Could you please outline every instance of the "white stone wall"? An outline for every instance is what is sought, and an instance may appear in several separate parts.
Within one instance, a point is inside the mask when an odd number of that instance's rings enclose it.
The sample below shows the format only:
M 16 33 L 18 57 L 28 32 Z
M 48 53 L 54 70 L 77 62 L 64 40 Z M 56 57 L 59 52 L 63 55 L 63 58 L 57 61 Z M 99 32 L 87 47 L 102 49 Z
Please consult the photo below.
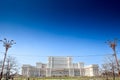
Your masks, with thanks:
M 85 68 L 85 76 L 98 76 L 99 74 L 98 70 L 99 72 L 98 65 L 94 64 L 95 65 L 90 65 L 85 67 L 84 70 Z

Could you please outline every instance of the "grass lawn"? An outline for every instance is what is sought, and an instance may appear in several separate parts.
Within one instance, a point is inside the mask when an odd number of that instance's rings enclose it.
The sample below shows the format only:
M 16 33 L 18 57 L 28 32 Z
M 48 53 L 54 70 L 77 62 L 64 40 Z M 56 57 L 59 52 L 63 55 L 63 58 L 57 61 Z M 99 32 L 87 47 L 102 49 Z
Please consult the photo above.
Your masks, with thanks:
M 54 78 L 56 77 L 52 78 L 54 77 L 50 77 L 48 78 L 29 78 L 29 80 L 106 80 L 106 78 L 100 77 L 99 78 L 95 77 L 60 77 Z M 18 78 L 14 78 L 14 80 L 28 80 L 28 78 L 20 77 Z M 120 77 L 118 77 L 114 80 L 120 80 Z M 109 80 L 113 80 L 112 76 L 110 79 L 109 77 Z

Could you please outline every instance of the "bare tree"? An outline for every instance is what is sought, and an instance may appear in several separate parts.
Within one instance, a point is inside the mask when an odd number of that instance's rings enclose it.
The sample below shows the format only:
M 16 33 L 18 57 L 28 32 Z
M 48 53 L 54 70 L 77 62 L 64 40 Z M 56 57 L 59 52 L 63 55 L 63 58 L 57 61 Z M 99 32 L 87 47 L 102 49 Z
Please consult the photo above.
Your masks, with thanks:
M 104 63 L 102 65 L 102 72 L 103 70 L 102 75 L 103 75 L 107 78 L 105 79 L 108 80 L 108 77 L 112 76 L 113 78 L 113 80 L 115 80 L 115 77 L 117 73 L 117 69 L 114 58 L 112 57 L 114 56 L 109 56 L 105 57 Z
M 6 59 L 6 63 L 5 68 L 4 68 L 6 72 L 3 74 L 6 76 L 6 80 L 7 80 L 12 77 L 17 73 L 19 72 L 19 68 L 17 64 L 16 58 L 11 56 L 8 56 Z

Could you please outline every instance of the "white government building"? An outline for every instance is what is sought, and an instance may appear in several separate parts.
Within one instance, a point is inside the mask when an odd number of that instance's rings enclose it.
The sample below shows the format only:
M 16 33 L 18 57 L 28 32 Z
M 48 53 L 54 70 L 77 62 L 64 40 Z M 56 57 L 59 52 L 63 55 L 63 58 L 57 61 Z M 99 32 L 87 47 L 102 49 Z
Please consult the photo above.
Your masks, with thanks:
M 72 62 L 72 58 L 70 57 L 65 57 L 55 56 L 51 56 L 49 57 L 48 58 L 48 62 L 47 64 L 41 63 L 36 63 L 36 66 L 33 66 L 25 64 L 22 66 L 22 74 L 23 76 L 32 77 L 44 77 L 59 76 L 72 76 L 70 77 L 79 76 L 98 76 L 98 70 L 99 72 L 98 67 L 98 65 L 97 64 L 86 66 L 85 67 L 83 62 L 74 63 Z

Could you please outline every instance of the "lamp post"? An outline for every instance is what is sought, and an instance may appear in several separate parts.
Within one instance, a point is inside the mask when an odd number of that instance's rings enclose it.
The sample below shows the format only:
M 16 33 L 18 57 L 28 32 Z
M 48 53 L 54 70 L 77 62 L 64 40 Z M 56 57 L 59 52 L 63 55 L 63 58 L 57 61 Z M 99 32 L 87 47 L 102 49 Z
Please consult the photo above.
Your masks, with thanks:
M 109 40 L 106 42 L 112 49 L 114 53 L 113 54 L 113 55 L 115 58 L 117 66 L 118 74 L 120 77 L 120 72 L 118 59 L 117 58 L 116 51 L 117 41 L 119 40 L 115 39 L 113 40 L 115 41 L 109 41 Z
M 3 42 L 3 46 L 5 47 L 5 52 L 3 61 L 2 68 L 0 75 L 0 80 L 2 79 L 4 66 L 5 64 L 6 57 L 8 49 L 12 47 L 13 44 L 17 44 L 13 41 L 15 40 L 7 40 L 5 37 L 2 41 L 1 39 L 0 42 Z

